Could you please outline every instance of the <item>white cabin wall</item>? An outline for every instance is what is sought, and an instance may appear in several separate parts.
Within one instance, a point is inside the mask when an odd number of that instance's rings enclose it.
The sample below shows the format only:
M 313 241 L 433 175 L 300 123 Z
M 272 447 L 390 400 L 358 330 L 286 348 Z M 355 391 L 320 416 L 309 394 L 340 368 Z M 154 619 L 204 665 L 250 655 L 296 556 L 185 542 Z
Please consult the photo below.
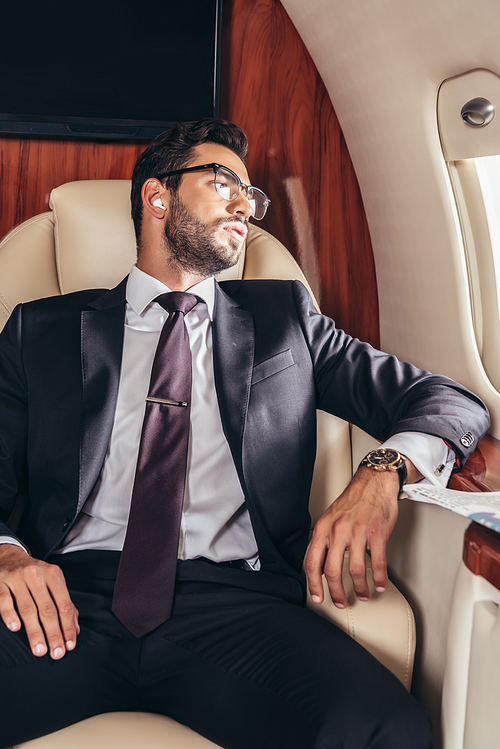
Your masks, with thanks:
M 322 75 L 344 133 L 360 185 L 372 240 L 377 274 L 380 309 L 381 347 L 428 369 L 449 375 L 472 389 L 486 401 L 492 412 L 494 436 L 500 437 L 500 396 L 491 386 L 483 370 L 475 343 L 461 238 L 439 140 L 436 115 L 436 99 L 440 84 L 447 78 L 480 66 L 500 74 L 500 14 L 497 0 L 421 0 L 417 3 L 406 0 L 308 0 L 282 0 Z
M 492 433 L 500 439 L 500 395 L 489 382 L 480 361 L 474 336 L 462 240 L 439 138 L 436 111 L 437 93 L 443 80 L 481 66 L 500 75 L 500 8 L 497 0 L 313 0 L 282 0 L 323 78 L 341 125 L 359 182 L 371 236 L 376 268 L 380 313 L 381 348 L 432 371 L 444 373 L 463 383 L 485 400 L 492 414 Z M 387 551 L 392 577 L 407 596 L 416 614 L 418 644 L 414 675 L 414 691 L 432 713 L 436 747 L 449 747 L 450 736 L 442 736 L 440 713 L 453 580 L 461 565 L 462 539 L 467 520 L 438 508 L 408 502 L 403 505 Z M 354 431 L 355 466 L 367 448 L 358 432 Z

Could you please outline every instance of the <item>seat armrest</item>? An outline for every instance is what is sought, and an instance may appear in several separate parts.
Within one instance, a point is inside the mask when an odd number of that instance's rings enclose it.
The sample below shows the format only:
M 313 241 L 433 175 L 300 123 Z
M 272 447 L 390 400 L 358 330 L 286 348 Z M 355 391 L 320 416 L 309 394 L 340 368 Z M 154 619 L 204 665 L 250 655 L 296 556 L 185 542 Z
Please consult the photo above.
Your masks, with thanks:
M 393 673 L 409 691 L 411 685 L 416 643 L 416 633 L 414 615 L 406 599 L 390 581 L 387 590 L 383 593 L 377 593 L 373 581 L 370 556 L 366 554 L 367 579 L 370 591 L 370 601 L 360 602 L 355 595 L 352 581 L 348 571 L 349 555 L 346 551 L 343 566 L 342 581 L 346 592 L 348 604 L 345 609 L 338 609 L 331 600 L 325 577 L 323 575 L 324 600 L 322 604 L 313 603 L 308 590 L 307 597 L 307 607 L 335 624 L 356 640 Z

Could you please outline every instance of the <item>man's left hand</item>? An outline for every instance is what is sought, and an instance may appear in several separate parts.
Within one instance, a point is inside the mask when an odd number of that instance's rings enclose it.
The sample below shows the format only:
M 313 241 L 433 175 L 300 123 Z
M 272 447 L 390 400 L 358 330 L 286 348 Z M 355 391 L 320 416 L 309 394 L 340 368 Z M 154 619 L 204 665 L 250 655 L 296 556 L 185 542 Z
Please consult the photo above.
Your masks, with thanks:
M 339 608 L 347 607 L 347 599 L 342 583 L 342 570 L 345 551 L 349 548 L 349 571 L 357 598 L 367 601 L 370 596 L 366 575 L 365 556 L 366 550 L 370 550 L 374 584 L 377 591 L 382 592 L 386 590 L 388 583 L 386 555 L 386 544 L 397 518 L 398 512 L 399 476 L 393 471 L 378 471 L 362 465 L 357 471 L 349 485 L 316 524 L 305 564 L 309 588 L 313 601 L 320 604 L 323 600 L 322 572 L 324 573 L 333 602 Z M 407 459 L 408 473 L 411 481 L 419 479 L 420 475 L 411 462 Z

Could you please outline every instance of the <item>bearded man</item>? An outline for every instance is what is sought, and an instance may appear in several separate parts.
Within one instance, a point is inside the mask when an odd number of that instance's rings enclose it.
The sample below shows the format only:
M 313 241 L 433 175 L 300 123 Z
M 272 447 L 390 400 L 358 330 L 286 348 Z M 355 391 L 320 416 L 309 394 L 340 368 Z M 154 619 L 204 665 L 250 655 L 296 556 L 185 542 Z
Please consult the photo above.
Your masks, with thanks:
M 431 746 L 429 718 L 392 674 L 342 631 L 304 607 L 305 587 L 301 572 L 309 531 L 308 501 L 315 455 L 316 408 L 339 415 L 385 442 L 385 470 L 374 470 L 381 455 L 368 457 L 342 495 L 317 524 L 306 562 L 309 589 L 315 601 L 323 600 L 322 571 L 336 606 L 347 606 L 340 573 L 345 549 L 350 548 L 350 570 L 358 598 L 368 599 L 364 550 L 371 549 L 375 587 L 382 592 L 388 586 L 384 546 L 395 522 L 399 489 L 405 481 L 447 479 L 454 463 L 462 465 L 488 427 L 487 411 L 479 399 L 451 380 L 419 370 L 346 335 L 316 310 L 302 283 L 283 281 L 214 281 L 213 274 L 238 262 L 250 218 L 262 219 L 271 201 L 250 183 L 245 164 L 248 141 L 240 129 L 230 123 L 212 120 L 180 125 L 157 138 L 138 159 L 132 181 L 131 203 L 138 248 L 137 264 L 119 286 L 109 291 L 89 290 L 18 306 L 0 338 L 0 637 L 0 746 L 7 747 L 103 712 L 142 710 L 167 714 L 227 748 L 272 749 L 423 749 Z M 27 478 L 31 503 L 16 535 L 5 525 L 20 485 Z

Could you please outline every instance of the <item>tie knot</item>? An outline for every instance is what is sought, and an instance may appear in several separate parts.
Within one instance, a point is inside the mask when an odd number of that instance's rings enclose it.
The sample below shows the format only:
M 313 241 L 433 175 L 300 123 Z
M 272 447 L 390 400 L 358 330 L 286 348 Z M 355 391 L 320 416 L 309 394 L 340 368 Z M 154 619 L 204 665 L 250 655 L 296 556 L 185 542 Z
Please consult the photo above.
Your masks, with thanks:
M 201 299 L 191 293 L 175 291 L 176 292 L 169 292 L 161 295 L 155 299 L 166 311 L 170 313 L 175 311 L 179 311 L 186 315 Z

